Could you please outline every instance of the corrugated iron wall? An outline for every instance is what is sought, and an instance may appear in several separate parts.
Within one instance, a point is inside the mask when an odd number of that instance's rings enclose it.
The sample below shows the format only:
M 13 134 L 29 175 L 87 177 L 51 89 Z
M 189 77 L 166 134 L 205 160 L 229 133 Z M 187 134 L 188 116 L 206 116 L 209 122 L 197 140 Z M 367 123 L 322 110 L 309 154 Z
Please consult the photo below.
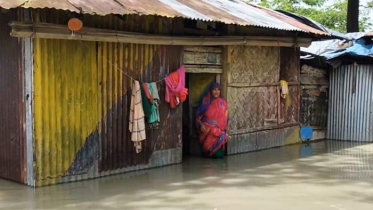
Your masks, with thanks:
M 54 40 L 36 39 L 34 43 L 34 102 L 33 106 L 34 110 L 34 124 L 35 172 L 37 181 L 50 179 L 51 180 L 58 178 L 64 175 L 74 161 L 76 154 L 82 147 L 91 133 L 95 134 L 100 117 L 100 113 L 98 105 L 98 94 L 99 90 L 98 83 L 97 69 L 96 42 L 85 43 L 86 49 L 78 43 L 64 40 Z M 93 152 L 97 148 L 91 148 Z
M 1 48 L 0 55 L 0 96 L 1 100 L 0 105 L 0 177 L 24 183 L 26 182 L 25 153 L 25 131 L 24 127 L 25 119 L 24 92 L 23 93 L 24 83 L 24 78 L 22 54 L 22 41 L 9 35 L 11 30 L 7 23 L 12 20 L 17 20 L 17 15 L 16 11 L 4 11 L 0 9 L 0 44 Z
M 34 105 L 35 129 L 35 178 L 37 186 L 101 176 L 115 173 L 181 162 L 181 153 L 178 152 L 181 147 L 181 117 L 182 112 L 181 108 L 170 110 L 167 104 L 163 102 L 160 107 L 161 123 L 158 130 L 148 130 L 142 153 L 136 154 L 133 144 L 129 137 L 128 126 L 131 80 L 123 75 L 122 71 L 128 73 L 132 77 L 146 81 L 154 81 L 164 77 L 170 72 L 179 68 L 182 63 L 182 47 L 170 47 L 150 45 L 84 42 L 60 40 L 45 40 L 37 39 L 34 44 L 34 53 L 35 57 L 34 66 L 34 93 L 35 101 Z M 133 15 L 122 17 L 111 15 L 103 17 L 86 15 L 81 17 L 86 27 L 91 27 L 149 33 L 168 34 L 173 32 L 174 20 L 158 17 L 148 17 Z M 65 11 L 45 10 L 30 10 L 33 21 L 62 24 L 66 24 L 73 14 Z M 164 83 L 158 83 L 160 97 L 164 97 Z
M 127 77 L 124 77 L 116 68 L 121 69 L 134 78 L 141 78 L 145 81 L 157 81 L 165 77 L 169 72 L 174 71 L 180 67 L 182 60 L 182 47 L 178 47 L 150 45 L 120 44 L 104 43 L 99 43 L 99 67 L 102 66 L 102 85 L 101 89 L 103 89 L 102 100 L 107 102 L 102 103 L 102 110 L 106 110 L 111 107 L 101 127 L 102 133 L 105 133 L 101 141 L 102 147 L 101 146 L 100 170 L 105 171 L 147 163 L 153 151 L 170 149 L 178 146 L 179 135 L 181 135 L 181 109 L 171 110 L 165 102 L 161 103 L 160 112 L 162 122 L 158 130 L 148 130 L 147 136 L 142 153 L 136 154 L 135 150 L 131 141 L 127 141 L 131 138 L 128 129 L 128 114 L 130 102 L 130 94 L 128 94 L 131 80 Z M 158 86 L 161 98 L 164 98 L 164 86 L 162 81 Z M 115 63 L 114 67 L 109 63 Z M 108 90 L 106 95 L 104 89 Z M 122 118 L 117 116 L 123 116 Z
M 373 141 L 373 65 L 345 65 L 331 71 L 330 74 L 330 91 L 329 100 L 330 98 L 328 121 L 327 138 L 339 140 L 349 140 L 354 141 L 369 142 Z
M 84 42 L 37 39 L 34 44 L 34 53 L 35 57 L 34 66 L 34 104 L 36 169 L 36 186 L 56 183 L 62 177 L 86 174 L 98 162 L 98 173 L 115 170 L 138 165 L 146 165 L 154 151 L 171 149 L 179 147 L 179 137 L 181 133 L 181 109 L 169 110 L 167 103 L 162 103 L 160 109 L 162 122 L 159 130 L 147 131 L 147 139 L 144 144 L 143 152 L 136 154 L 128 129 L 128 119 L 130 100 L 130 92 L 131 80 L 122 74 L 122 70 L 134 78 L 141 78 L 145 81 L 157 81 L 181 66 L 182 60 L 182 47 L 173 47 L 127 44 Z M 164 94 L 164 86 L 161 82 L 158 87 L 162 98 Z

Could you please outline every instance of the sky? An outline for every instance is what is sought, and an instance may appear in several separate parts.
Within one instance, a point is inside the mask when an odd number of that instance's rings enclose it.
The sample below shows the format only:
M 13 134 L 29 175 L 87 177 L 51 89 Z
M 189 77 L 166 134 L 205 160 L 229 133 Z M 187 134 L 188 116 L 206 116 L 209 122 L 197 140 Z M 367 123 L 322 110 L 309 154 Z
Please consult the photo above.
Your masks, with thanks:
M 372 23 L 373 25 L 373 9 L 370 9 L 370 11 L 366 11 L 368 16 L 369 18 L 370 16 L 370 23 Z M 364 5 L 365 5 L 369 2 L 372 2 L 373 0 L 360 0 L 360 3 Z M 373 31 L 373 26 L 370 26 L 372 27 L 367 30 L 372 31 Z

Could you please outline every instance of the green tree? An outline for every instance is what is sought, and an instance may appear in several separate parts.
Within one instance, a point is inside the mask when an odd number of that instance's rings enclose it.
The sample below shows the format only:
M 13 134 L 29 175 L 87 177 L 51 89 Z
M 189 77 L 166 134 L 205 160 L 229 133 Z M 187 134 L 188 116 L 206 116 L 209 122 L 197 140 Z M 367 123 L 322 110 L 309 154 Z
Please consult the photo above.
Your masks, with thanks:
M 252 2 L 258 3 L 262 6 L 273 9 L 284 10 L 290 12 L 299 14 L 305 16 L 314 20 L 318 22 L 331 29 L 341 32 L 346 32 L 347 22 L 347 16 L 348 0 L 332 0 L 334 1 L 326 0 L 248 0 Z M 359 22 L 359 28 L 363 31 L 371 26 L 368 21 L 368 17 L 362 15 Z M 369 5 L 368 3 L 368 9 L 372 8 L 373 4 Z

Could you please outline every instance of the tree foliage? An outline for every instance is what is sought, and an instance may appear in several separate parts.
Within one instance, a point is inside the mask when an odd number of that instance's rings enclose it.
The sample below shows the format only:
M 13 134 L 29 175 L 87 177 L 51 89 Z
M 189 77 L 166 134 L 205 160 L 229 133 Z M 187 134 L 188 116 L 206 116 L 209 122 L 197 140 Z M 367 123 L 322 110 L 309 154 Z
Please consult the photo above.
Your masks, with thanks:
M 248 0 L 252 2 L 258 3 L 262 6 L 273 9 L 284 10 L 290 12 L 296 13 L 307 17 L 312 19 L 318 22 L 331 29 L 341 32 L 346 32 L 347 20 L 347 12 L 348 0 Z M 360 12 L 362 13 L 359 24 L 360 26 L 360 30 L 364 30 L 372 26 L 369 22 L 368 17 L 364 15 L 364 9 Z M 368 5 L 366 9 L 372 9 L 373 3 Z

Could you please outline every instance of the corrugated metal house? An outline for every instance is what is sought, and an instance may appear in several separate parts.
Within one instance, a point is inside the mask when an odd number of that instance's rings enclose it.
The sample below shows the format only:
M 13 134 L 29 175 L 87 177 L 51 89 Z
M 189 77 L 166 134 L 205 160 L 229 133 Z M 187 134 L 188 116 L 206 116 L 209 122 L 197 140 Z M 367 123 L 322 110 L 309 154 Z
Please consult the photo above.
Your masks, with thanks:
M 308 49 L 303 49 L 304 53 L 309 54 L 302 59 L 314 66 L 322 66 L 328 70 L 329 82 L 327 129 L 327 139 L 367 142 L 373 142 L 373 109 L 372 105 L 373 99 L 373 57 L 373 33 L 356 33 L 354 34 L 346 34 L 346 37 L 351 40 L 333 40 L 314 42 Z M 324 124 L 324 116 L 319 116 L 317 120 L 322 119 Z M 325 78 L 321 78 L 318 82 L 322 82 Z
M 199 153 L 193 125 L 194 110 L 200 93 L 212 81 L 219 81 L 223 86 L 223 95 L 227 97 L 231 116 L 229 132 L 228 153 L 233 154 L 290 144 L 299 142 L 300 88 L 299 61 L 299 46 L 309 46 L 313 38 L 327 36 L 323 32 L 303 24 L 290 17 L 274 11 L 240 1 L 222 0 L 156 0 L 148 1 L 108 0 L 104 3 L 94 0 L 14 1 L 0 0 L 0 44 L 3 48 L 0 54 L 0 120 L 0 177 L 35 186 L 42 186 L 173 164 L 181 162 L 183 153 Z M 190 92 L 188 103 L 171 110 L 166 103 L 161 103 L 160 112 L 162 121 L 159 130 L 148 130 L 143 152 L 137 154 L 129 137 L 128 122 L 131 81 L 125 74 L 143 81 L 158 81 L 181 66 L 186 65 L 188 86 Z M 280 97 L 279 79 L 288 81 L 292 105 L 287 105 Z M 67 21 L 74 16 L 83 20 L 84 28 L 74 34 L 67 29 Z M 164 97 L 164 84 L 159 82 L 160 94 Z

